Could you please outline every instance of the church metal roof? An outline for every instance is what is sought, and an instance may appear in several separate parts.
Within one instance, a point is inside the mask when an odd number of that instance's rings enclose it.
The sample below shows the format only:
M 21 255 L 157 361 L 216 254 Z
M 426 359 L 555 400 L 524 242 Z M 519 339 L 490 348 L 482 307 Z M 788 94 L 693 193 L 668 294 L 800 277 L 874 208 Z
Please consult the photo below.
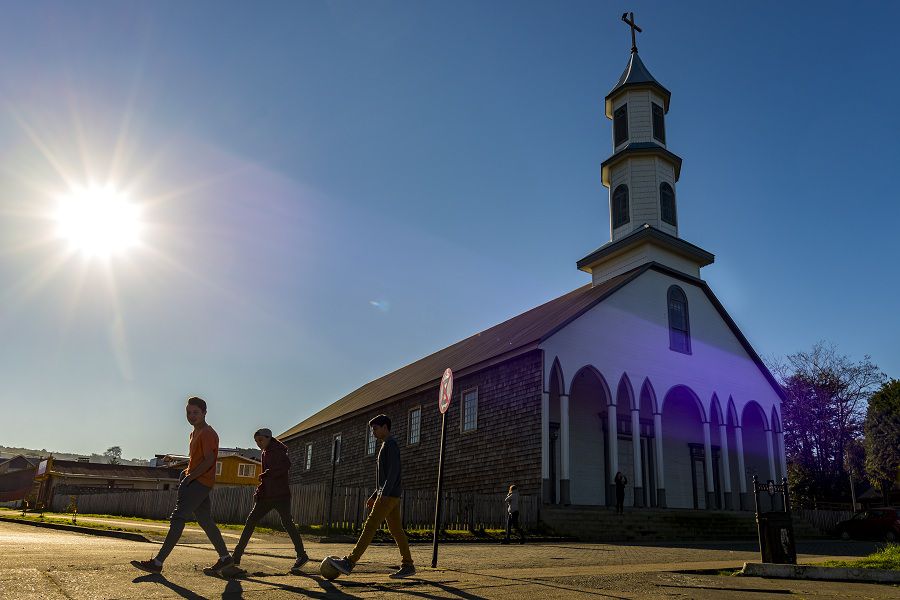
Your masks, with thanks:
M 660 145 L 654 142 L 631 142 L 607 159 L 601 164 L 601 179 L 604 186 L 610 187 L 610 168 L 617 163 L 629 156 L 644 155 L 656 155 L 664 158 L 671 162 L 673 166 L 675 183 L 679 180 L 682 163 L 682 158 Z
M 715 256 L 707 251 L 682 239 L 667 233 L 645 223 L 640 227 L 619 240 L 608 242 L 590 254 L 579 260 L 576 264 L 577 268 L 587 272 L 591 272 L 592 265 L 633 245 L 642 240 L 653 240 L 658 244 L 695 261 L 701 266 L 706 266 L 714 262 Z
M 664 99 L 664 110 L 668 113 L 671 93 L 654 78 L 639 57 L 638 52 L 632 52 L 627 66 L 614 87 L 605 98 L 606 102 L 606 112 L 608 117 L 612 119 L 612 113 L 611 98 L 624 88 L 632 86 L 653 86 L 661 93 Z
M 617 276 L 597 286 L 586 285 L 421 359 L 382 377 L 366 384 L 306 419 L 279 436 L 283 440 L 356 412 L 382 404 L 437 384 L 446 368 L 451 368 L 456 376 L 462 376 L 536 349 L 541 342 L 590 308 L 646 270 L 648 264 Z

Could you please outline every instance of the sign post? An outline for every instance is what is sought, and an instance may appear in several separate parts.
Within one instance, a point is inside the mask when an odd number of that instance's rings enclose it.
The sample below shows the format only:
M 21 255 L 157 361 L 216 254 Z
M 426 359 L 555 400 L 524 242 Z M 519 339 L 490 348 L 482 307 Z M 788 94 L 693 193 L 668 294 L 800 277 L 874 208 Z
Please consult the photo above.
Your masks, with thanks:
M 439 409 L 442 415 L 441 428 L 441 435 L 436 502 L 433 537 L 433 545 L 432 568 L 437 568 L 438 552 L 438 538 L 440 527 L 444 457 L 444 445 L 446 434 L 446 412 L 450 405 L 452 395 L 453 381 L 453 375 L 451 369 L 447 368 L 444 373 L 441 381 L 439 393 Z

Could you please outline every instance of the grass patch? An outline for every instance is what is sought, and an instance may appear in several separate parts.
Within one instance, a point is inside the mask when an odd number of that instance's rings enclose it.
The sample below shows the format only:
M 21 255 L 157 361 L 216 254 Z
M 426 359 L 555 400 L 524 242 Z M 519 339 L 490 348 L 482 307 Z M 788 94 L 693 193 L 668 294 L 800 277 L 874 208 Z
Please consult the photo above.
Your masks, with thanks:
M 122 526 L 105 524 L 93 522 L 87 523 L 74 523 L 80 527 L 109 531 L 116 531 L 134 533 L 148 534 L 159 533 L 151 530 L 137 528 L 130 528 Z M 27 515 L 23 518 L 20 514 L 15 517 L 19 520 L 43 523 L 47 523 L 67 525 L 73 525 L 71 518 L 58 517 Z
M 875 569 L 896 570 L 900 570 L 900 544 L 892 543 L 863 558 L 849 561 L 826 561 L 822 566 Z

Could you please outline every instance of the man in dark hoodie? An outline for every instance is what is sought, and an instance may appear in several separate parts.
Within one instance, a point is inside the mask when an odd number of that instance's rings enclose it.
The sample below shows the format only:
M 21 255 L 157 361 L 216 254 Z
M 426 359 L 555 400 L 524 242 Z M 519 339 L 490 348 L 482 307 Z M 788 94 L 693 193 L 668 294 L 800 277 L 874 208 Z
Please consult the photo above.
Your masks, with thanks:
M 402 494 L 401 471 L 401 456 L 399 445 L 390 433 L 391 419 L 382 413 L 370 420 L 369 425 L 375 438 L 383 442 L 377 454 L 376 489 L 366 501 L 366 506 L 371 509 L 357 543 L 349 555 L 343 558 L 331 556 L 325 559 L 342 574 L 348 575 L 360 559 L 383 522 L 387 522 L 389 530 L 397 545 L 402 559 L 401 568 L 388 577 L 395 578 L 402 578 L 417 574 L 402 524 L 400 500 Z
M 269 428 L 258 429 L 254 435 L 257 446 L 262 450 L 262 472 L 254 497 L 255 501 L 233 555 L 234 565 L 227 575 L 233 576 L 246 573 L 239 565 L 240 561 L 257 523 L 274 508 L 278 512 L 283 526 L 288 533 L 294 545 L 297 557 L 296 561 L 291 569 L 291 574 L 300 574 L 302 566 L 308 562 L 309 558 L 304 548 L 302 539 L 292 519 L 290 511 L 291 494 L 288 482 L 288 475 L 291 463 L 288 456 L 287 447 L 273 436 Z

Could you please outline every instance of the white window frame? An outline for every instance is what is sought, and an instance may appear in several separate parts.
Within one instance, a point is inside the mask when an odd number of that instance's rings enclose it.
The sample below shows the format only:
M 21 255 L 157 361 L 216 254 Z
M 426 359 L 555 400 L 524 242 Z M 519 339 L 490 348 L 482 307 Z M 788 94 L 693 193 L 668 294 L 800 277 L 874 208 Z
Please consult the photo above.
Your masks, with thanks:
M 371 428 L 367 423 L 366 428 L 366 452 L 367 456 L 373 456 L 376 454 L 377 446 L 377 441 Z
M 421 439 L 421 434 L 422 416 L 421 405 L 418 405 L 409 409 L 408 414 L 408 430 L 407 441 L 408 445 L 416 445 L 420 443 Z M 418 411 L 418 419 L 415 431 L 415 439 L 413 439 L 413 414 Z
M 222 472 L 222 464 L 221 460 L 216 462 L 215 471 L 215 476 L 221 476 Z
M 312 465 L 313 445 L 312 443 L 307 443 L 306 446 L 305 469 L 306 471 L 310 470 Z
M 240 463 L 238 466 L 238 477 L 252 478 L 256 477 L 256 465 L 248 463 Z
M 479 396 L 477 387 L 473 387 L 462 390 L 460 398 L 460 429 L 461 433 L 469 433 L 477 430 L 478 426 L 478 412 Z M 474 406 L 474 417 L 472 420 L 473 425 L 469 428 L 466 428 L 467 407 L 466 406 L 466 396 L 471 393 L 474 393 L 475 397 Z
M 342 434 L 338 433 L 333 435 L 331 443 L 331 459 L 332 463 L 336 464 L 340 464 L 341 460 L 342 452 Z M 336 461 L 334 456 L 335 452 L 335 439 L 338 442 L 337 447 L 338 447 Z

